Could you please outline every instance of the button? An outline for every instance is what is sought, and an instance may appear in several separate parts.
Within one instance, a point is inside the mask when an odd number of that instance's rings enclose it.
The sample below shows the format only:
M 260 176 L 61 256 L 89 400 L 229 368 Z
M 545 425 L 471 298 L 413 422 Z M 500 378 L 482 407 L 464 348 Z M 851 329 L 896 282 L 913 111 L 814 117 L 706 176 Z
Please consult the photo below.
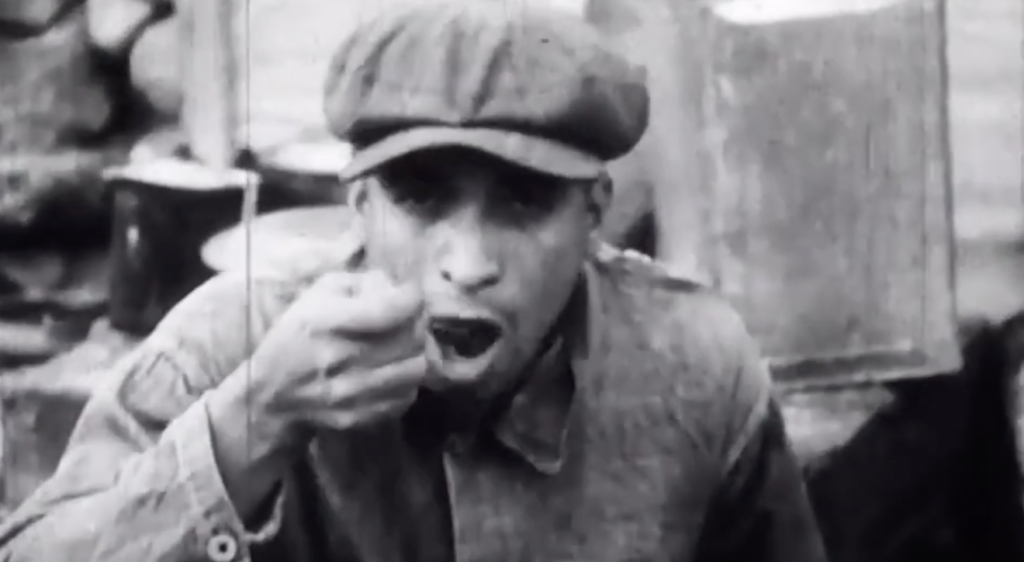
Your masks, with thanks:
M 234 560 L 238 554 L 238 544 L 235 538 L 229 534 L 221 532 L 214 535 L 207 543 L 207 554 L 210 560 L 214 562 L 230 562 Z

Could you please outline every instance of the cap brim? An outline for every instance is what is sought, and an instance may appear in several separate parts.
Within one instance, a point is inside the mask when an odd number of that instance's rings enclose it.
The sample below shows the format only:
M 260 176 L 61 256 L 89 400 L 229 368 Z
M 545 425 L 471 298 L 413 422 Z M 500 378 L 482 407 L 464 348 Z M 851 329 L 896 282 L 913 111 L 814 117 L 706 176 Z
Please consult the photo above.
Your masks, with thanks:
M 413 128 L 396 133 L 374 144 L 354 152 L 351 159 L 340 175 L 343 181 L 356 179 L 391 161 L 415 152 L 444 147 L 462 147 L 477 150 L 517 165 L 545 174 L 572 179 L 592 179 L 598 177 L 604 168 L 604 162 L 597 157 L 559 142 L 507 130 L 479 128 L 439 127 L 438 126 Z

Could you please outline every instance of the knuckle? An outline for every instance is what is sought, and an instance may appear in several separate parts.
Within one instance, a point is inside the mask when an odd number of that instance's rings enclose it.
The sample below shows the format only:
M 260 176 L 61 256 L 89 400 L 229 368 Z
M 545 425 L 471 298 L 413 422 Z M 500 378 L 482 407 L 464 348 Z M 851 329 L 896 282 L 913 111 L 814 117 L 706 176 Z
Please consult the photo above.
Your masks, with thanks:
M 356 288 L 358 283 L 356 275 L 350 272 L 342 271 L 330 271 L 319 276 L 313 284 L 311 289 L 335 293 L 339 291 L 343 293 L 351 292 Z
M 352 406 L 359 393 L 352 384 L 339 381 L 331 381 L 337 383 L 331 385 L 328 395 L 328 399 L 331 407 L 337 408 L 346 409 Z
M 309 303 L 308 301 L 296 303 L 289 312 L 288 324 L 289 330 L 297 336 L 305 338 L 311 338 L 318 332 L 322 331 L 324 322 L 322 309 Z
M 361 279 L 363 287 L 371 291 L 378 291 L 376 292 L 386 291 L 394 287 L 393 279 L 383 271 L 374 269 L 367 271 L 363 274 Z

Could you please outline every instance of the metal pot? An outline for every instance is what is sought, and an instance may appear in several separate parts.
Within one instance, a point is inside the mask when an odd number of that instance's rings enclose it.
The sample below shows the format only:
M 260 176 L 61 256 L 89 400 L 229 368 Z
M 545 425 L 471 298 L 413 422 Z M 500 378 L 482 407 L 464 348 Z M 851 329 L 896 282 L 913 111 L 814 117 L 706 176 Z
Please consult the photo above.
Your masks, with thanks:
M 258 165 L 264 180 L 264 191 L 282 203 L 280 207 L 316 205 L 345 204 L 347 197 L 347 187 L 340 182 L 338 175 L 350 158 L 351 153 L 349 145 L 334 139 L 325 138 L 289 142 L 276 148 L 260 151 Z
M 109 313 L 111 325 L 120 330 L 132 333 L 148 333 L 179 300 L 211 276 L 211 272 L 201 261 L 199 249 L 212 234 L 239 220 L 244 188 L 259 180 L 255 174 L 238 170 L 222 174 L 184 160 L 166 159 L 149 162 L 110 172 L 107 177 L 107 185 L 112 201 L 114 215 L 111 246 L 111 280 Z

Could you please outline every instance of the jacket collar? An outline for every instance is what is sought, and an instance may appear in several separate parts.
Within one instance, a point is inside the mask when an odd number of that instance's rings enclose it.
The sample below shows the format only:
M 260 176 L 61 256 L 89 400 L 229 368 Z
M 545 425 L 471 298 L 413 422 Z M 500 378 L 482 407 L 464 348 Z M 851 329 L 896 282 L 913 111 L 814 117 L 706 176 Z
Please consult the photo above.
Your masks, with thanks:
M 571 297 L 566 310 L 558 326 L 558 336 L 537 362 L 535 370 L 493 426 L 494 435 L 506 446 L 543 474 L 551 475 L 557 473 L 563 465 L 566 457 L 566 441 L 571 421 L 577 381 L 585 377 L 592 367 L 591 355 L 598 343 L 599 328 L 595 273 L 587 266 L 584 271 L 577 289 Z

